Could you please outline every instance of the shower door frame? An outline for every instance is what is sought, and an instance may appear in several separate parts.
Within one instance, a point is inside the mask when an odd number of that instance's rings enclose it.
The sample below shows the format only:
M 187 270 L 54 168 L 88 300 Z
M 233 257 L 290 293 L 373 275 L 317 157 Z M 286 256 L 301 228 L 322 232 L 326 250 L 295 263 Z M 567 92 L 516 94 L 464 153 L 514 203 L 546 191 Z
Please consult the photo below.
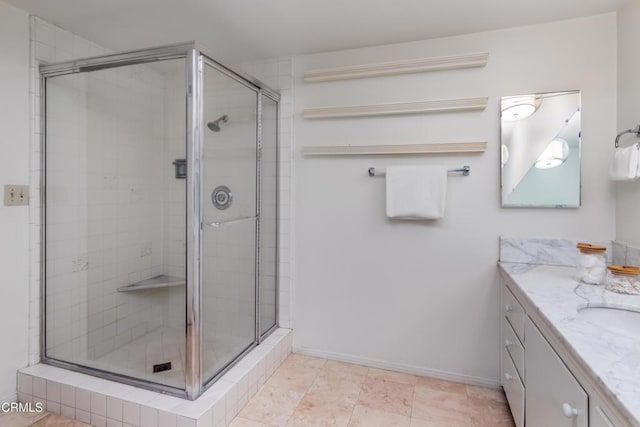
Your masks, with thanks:
M 41 87 L 40 114 L 41 153 L 40 192 L 41 239 L 40 248 L 40 362 L 163 393 L 194 400 L 231 368 L 247 353 L 260 343 L 278 327 L 279 287 L 279 249 L 280 244 L 279 227 L 280 210 L 279 203 L 279 132 L 280 94 L 255 78 L 239 73 L 215 60 L 204 52 L 193 42 L 75 60 L 40 66 L 40 83 Z M 186 123 L 187 175 L 186 190 L 187 194 L 186 213 L 186 320 L 185 389 L 178 388 L 137 378 L 47 357 L 46 348 L 46 156 L 46 78 L 131 65 L 157 62 L 172 59 L 184 59 L 186 79 Z M 255 91 L 257 96 L 256 167 L 256 206 L 255 261 L 255 282 L 255 338 L 252 344 L 211 379 L 203 378 L 201 346 L 202 338 L 201 315 L 202 266 L 200 259 L 202 252 L 202 208 L 201 167 L 204 120 L 203 116 L 204 102 L 203 72 L 205 64 L 212 67 Z M 275 264 L 276 321 L 273 327 L 261 335 L 260 295 L 261 191 L 262 143 L 262 101 L 264 95 L 277 103 L 276 130 L 276 255 Z

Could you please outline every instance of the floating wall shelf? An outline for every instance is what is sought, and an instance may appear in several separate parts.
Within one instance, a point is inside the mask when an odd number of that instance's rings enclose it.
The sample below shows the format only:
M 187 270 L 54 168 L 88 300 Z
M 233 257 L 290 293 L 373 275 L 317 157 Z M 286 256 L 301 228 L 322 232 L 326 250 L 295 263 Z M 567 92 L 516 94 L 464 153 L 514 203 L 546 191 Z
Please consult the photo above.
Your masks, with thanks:
M 484 67 L 487 63 L 489 54 L 485 52 L 450 56 L 407 60 L 341 67 L 310 70 L 304 73 L 304 81 L 308 83 L 333 81 L 403 74 L 467 68 Z
M 302 148 L 304 156 L 339 156 L 362 155 L 393 155 L 438 154 L 473 153 L 481 153 L 485 151 L 487 142 L 460 142 L 458 143 L 409 144 L 401 145 L 364 145 L 332 146 L 310 146 Z
M 332 107 L 304 109 L 303 116 L 306 119 L 315 119 L 338 118 L 379 116 L 390 115 L 415 114 L 467 111 L 485 110 L 489 98 L 485 97 L 476 98 L 456 99 L 401 103 L 364 105 L 360 106 Z

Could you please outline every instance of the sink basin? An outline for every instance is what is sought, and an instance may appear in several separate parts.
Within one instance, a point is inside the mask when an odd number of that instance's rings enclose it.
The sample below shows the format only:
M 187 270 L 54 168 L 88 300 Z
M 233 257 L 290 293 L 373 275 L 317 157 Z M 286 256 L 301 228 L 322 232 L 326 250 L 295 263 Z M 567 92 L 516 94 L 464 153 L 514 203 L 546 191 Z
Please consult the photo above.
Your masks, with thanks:
M 608 306 L 589 306 L 587 307 L 578 308 L 578 315 L 582 318 L 602 327 L 615 332 L 640 339 L 640 311 Z

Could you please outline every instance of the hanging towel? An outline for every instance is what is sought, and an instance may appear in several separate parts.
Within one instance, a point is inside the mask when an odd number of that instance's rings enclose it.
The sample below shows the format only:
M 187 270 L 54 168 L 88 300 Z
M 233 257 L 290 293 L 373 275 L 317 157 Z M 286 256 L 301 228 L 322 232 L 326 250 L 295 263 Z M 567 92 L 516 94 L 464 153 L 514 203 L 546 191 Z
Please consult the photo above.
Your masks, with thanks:
M 446 196 L 447 170 L 446 166 L 396 166 L 388 167 L 386 173 L 386 214 L 389 218 L 418 220 L 423 219 L 439 219 L 444 216 Z
M 640 146 L 639 144 L 635 144 L 625 148 L 616 149 L 610 166 L 609 173 L 610 179 L 618 181 L 635 179 L 639 176 L 640 156 L 639 152 Z

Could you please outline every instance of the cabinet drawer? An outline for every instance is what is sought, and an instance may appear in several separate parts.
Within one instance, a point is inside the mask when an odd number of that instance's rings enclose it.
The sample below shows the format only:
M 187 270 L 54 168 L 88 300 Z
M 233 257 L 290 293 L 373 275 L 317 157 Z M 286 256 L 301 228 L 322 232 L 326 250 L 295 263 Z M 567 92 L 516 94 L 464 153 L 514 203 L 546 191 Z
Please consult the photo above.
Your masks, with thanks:
M 522 343 L 525 343 L 525 312 L 523 308 L 506 286 L 503 286 L 502 291 L 503 314 L 509 322 L 518 337 Z
M 525 388 L 507 351 L 504 347 L 502 351 L 503 363 L 501 378 L 501 383 L 505 392 L 516 427 L 524 427 Z
M 525 353 L 524 348 L 507 320 L 503 318 L 503 345 L 504 347 L 510 355 L 521 379 L 524 381 L 525 377 L 524 361 L 525 357 Z

